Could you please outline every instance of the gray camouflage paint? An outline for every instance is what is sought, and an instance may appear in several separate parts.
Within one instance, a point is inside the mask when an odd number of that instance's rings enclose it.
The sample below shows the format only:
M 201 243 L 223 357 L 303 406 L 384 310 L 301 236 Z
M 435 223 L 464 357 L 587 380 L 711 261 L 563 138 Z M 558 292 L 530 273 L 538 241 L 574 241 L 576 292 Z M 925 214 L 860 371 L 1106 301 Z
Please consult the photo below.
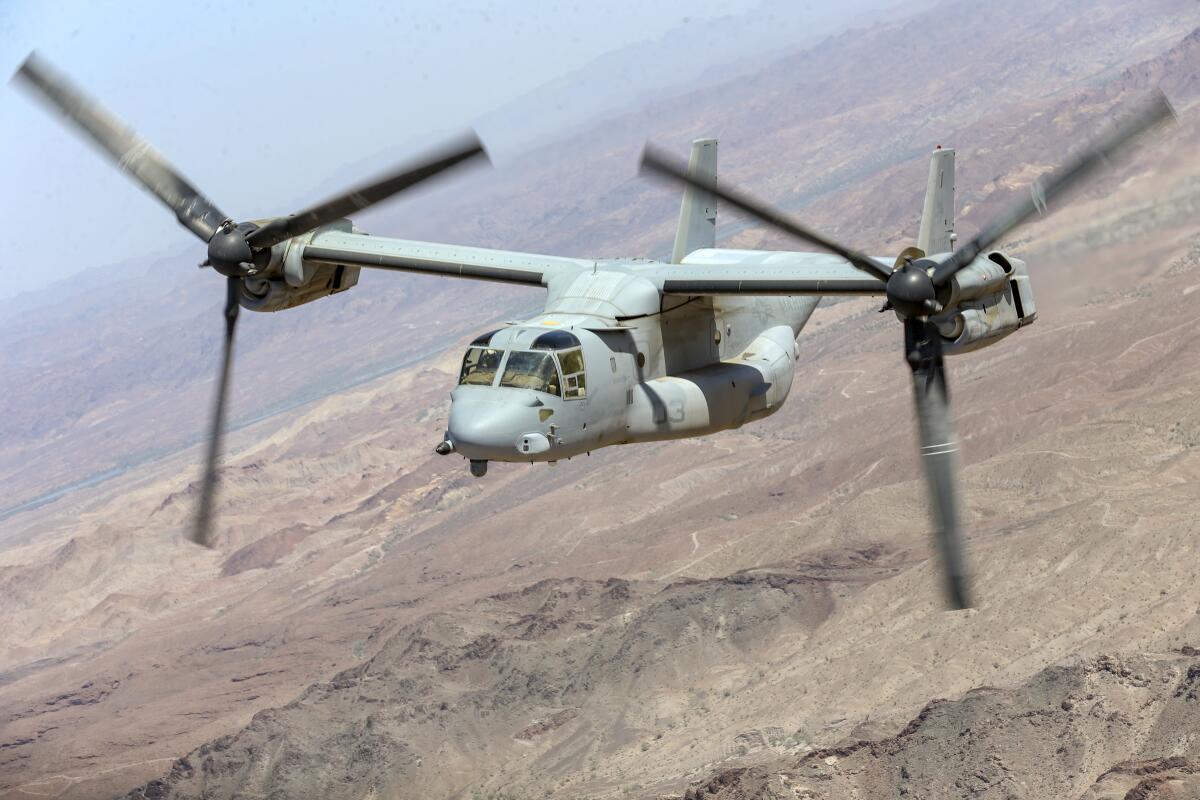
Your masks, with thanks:
M 246 286 L 242 304 L 257 311 L 285 308 L 352 286 L 362 266 L 546 287 L 544 312 L 496 332 L 489 346 L 509 352 L 528 348 L 537 335 L 554 329 L 571 331 L 581 343 L 585 361 L 586 397 L 572 399 L 524 388 L 462 384 L 453 390 L 446 440 L 482 474 L 486 461 L 555 461 L 613 445 L 697 436 L 738 427 L 776 413 L 789 394 L 799 353 L 796 340 L 823 295 L 884 295 L 884 285 L 836 256 L 817 253 L 715 249 L 715 204 L 704 193 L 688 189 L 682 202 L 672 264 L 639 259 L 588 260 L 375 237 L 356 232 L 346 220 L 277 246 L 270 267 Z M 1024 263 L 995 252 L 981 255 L 948 286 L 945 312 L 934 318 L 949 354 L 992 344 L 1035 318 L 1036 313 Z M 919 240 L 928 247 L 949 249 L 953 242 L 954 151 L 937 149 L 933 155 Z M 716 140 L 697 140 L 688 171 L 716 183 Z M 893 259 L 875 258 L 890 271 Z M 341 288 L 331 288 L 339 269 Z

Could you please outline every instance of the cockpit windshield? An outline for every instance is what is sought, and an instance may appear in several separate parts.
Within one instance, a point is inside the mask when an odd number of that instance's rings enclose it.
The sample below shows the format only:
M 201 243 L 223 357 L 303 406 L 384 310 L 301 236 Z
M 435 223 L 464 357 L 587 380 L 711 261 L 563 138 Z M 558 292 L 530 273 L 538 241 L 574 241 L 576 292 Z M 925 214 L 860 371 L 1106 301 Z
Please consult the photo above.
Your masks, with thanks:
M 534 352 L 514 351 L 509 355 L 500 384 L 502 386 L 531 389 L 561 397 L 561 384 L 553 356 L 547 352 Z
M 492 385 L 504 354 L 503 350 L 484 347 L 470 347 L 465 355 L 460 374 L 459 384 L 476 385 Z

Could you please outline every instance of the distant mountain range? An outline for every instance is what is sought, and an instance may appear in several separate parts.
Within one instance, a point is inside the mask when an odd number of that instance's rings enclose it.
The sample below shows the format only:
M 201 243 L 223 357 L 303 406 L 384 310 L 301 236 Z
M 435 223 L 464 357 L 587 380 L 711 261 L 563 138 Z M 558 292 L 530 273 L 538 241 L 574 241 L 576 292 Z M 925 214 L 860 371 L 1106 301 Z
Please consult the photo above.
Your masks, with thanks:
M 848 28 L 866 28 L 916 13 L 934 1 L 906 2 L 899 0 L 847 0 L 837 3 L 813 1 L 763 0 L 751 10 L 712 18 L 682 16 L 680 25 L 657 40 L 626 46 L 602 55 L 584 67 L 556 79 L 479 118 L 478 127 L 490 145 L 501 153 L 513 153 L 554 139 L 604 117 L 688 90 L 724 84 L 759 70 L 784 55 L 809 47 Z

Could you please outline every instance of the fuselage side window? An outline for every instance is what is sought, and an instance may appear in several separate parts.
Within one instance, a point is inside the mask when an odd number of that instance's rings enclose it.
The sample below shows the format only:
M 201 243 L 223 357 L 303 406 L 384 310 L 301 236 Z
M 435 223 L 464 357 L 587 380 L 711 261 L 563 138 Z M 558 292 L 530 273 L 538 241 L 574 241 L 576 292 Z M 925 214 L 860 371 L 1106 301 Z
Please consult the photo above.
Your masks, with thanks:
M 504 354 L 504 350 L 480 347 L 470 347 L 465 355 L 460 375 L 459 384 L 474 385 L 492 385 Z
M 568 399 L 578 399 L 586 396 L 586 387 L 584 363 L 581 347 L 575 349 L 559 352 L 558 357 L 564 378 L 564 396 Z
M 547 352 L 535 352 L 515 351 L 510 353 L 500 384 L 502 386 L 531 389 L 557 396 L 562 396 L 560 379 L 552 354 Z

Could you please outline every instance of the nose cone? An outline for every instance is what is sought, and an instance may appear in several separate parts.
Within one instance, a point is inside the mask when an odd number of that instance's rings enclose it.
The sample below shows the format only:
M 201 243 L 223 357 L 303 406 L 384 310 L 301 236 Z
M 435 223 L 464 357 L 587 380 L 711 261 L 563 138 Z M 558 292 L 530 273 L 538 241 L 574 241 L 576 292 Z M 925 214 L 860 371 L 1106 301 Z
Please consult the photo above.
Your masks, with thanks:
M 517 445 L 522 435 L 540 428 L 537 410 L 522 393 L 497 392 L 485 387 L 459 387 L 452 395 L 447 432 L 457 452 L 470 459 L 510 461 L 517 460 L 522 454 Z

